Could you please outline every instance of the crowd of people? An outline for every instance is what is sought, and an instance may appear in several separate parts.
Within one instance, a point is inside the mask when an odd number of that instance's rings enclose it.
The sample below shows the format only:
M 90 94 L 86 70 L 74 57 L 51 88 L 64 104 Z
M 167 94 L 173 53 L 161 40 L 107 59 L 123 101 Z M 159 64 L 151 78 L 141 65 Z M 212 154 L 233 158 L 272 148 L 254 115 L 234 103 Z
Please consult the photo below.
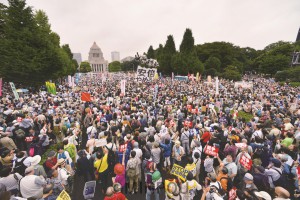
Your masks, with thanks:
M 299 162 L 300 118 L 300 89 L 291 87 L 287 84 L 281 85 L 273 80 L 253 75 L 243 76 L 244 83 L 252 82 L 252 88 L 235 87 L 235 82 L 220 79 L 217 90 L 213 81 L 181 81 L 164 78 L 150 82 L 139 83 L 129 74 L 118 73 L 107 76 L 104 80 L 89 74 L 82 77 L 74 88 L 65 83 L 57 84 L 57 94 L 51 94 L 45 91 L 21 93 L 19 99 L 15 98 L 8 84 L 4 84 L 2 98 L 0 98 L 0 199 L 34 199 L 49 200 L 56 199 L 61 192 L 65 191 L 72 196 L 75 176 L 83 177 L 85 182 L 96 180 L 105 200 L 118 200 L 133 199 L 137 195 L 143 195 L 146 200 L 155 199 L 177 200 L 208 199 L 237 199 L 270 200 L 296 199 L 300 197 L 299 182 L 300 173 Z M 91 94 L 91 101 L 81 101 L 82 92 Z M 120 80 L 126 80 L 126 91 L 121 91 Z

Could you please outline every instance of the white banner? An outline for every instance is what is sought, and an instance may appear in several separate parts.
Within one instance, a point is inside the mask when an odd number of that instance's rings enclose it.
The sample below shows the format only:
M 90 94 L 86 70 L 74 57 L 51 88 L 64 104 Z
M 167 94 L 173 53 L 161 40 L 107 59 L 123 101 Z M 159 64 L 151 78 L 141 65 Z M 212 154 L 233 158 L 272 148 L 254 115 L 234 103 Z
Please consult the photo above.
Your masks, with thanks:
M 19 96 L 16 90 L 15 86 L 13 82 L 9 82 L 10 85 L 14 94 L 16 100 L 20 99 L 19 98 Z
M 235 82 L 234 87 L 234 88 L 238 88 L 251 89 L 253 88 L 253 83 L 249 82 L 239 81 L 241 82 Z
M 121 80 L 121 94 L 125 96 L 126 80 Z
M 68 76 L 68 83 L 69 87 L 72 87 L 72 78 L 69 74 Z
M 139 66 L 138 65 L 136 76 L 136 80 L 139 82 L 148 82 L 153 80 L 156 73 L 157 73 L 157 69 L 155 68 L 146 68 Z

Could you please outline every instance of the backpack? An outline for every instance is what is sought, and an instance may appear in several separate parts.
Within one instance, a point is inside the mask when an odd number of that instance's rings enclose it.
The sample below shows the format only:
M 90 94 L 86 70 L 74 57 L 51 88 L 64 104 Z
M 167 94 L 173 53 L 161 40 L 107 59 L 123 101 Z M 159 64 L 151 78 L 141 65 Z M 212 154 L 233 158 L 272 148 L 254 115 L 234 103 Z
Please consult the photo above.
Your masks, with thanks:
M 75 160 L 76 153 L 74 149 L 71 145 L 69 145 L 63 149 L 68 152 L 70 156 L 73 161 Z
M 24 165 L 23 161 L 24 163 L 24 160 L 28 157 L 24 157 L 21 161 L 18 162 L 17 160 L 15 163 L 15 167 L 13 168 L 13 172 L 16 173 L 18 173 L 23 176 L 25 175 L 25 170 L 27 167 L 28 166 Z
M 217 181 L 219 188 L 218 188 L 214 186 L 211 186 L 215 188 L 217 193 L 221 196 L 223 200 L 228 200 L 228 193 L 222 188 L 220 183 L 218 182 L 220 181 Z
M 136 176 L 136 170 L 137 166 L 133 167 L 135 168 L 129 168 L 126 172 L 126 173 L 129 178 L 134 178 L 132 177 Z
M 113 145 L 112 143 L 112 147 L 110 149 L 106 146 L 105 146 L 108 151 L 108 156 L 107 161 L 109 169 L 110 167 L 112 170 L 115 165 L 116 164 L 119 162 L 118 154 L 114 151 L 112 150 L 113 148 L 114 143 Z
M 15 131 L 16 136 L 18 139 L 22 139 L 25 138 L 25 134 L 24 130 L 20 129 L 19 129 Z
M 220 180 L 221 183 L 222 179 L 226 179 L 227 181 L 227 191 L 229 192 L 233 187 L 233 182 L 231 178 L 227 177 L 222 177 Z
M 293 182 L 290 178 L 288 174 L 284 173 L 282 173 L 276 169 L 272 168 L 274 170 L 278 173 L 279 173 L 280 177 L 278 180 L 274 181 L 273 182 L 274 186 L 277 187 L 279 186 L 285 188 L 289 191 L 291 191 L 288 189 L 292 189 L 293 191 L 294 185 L 293 187 Z

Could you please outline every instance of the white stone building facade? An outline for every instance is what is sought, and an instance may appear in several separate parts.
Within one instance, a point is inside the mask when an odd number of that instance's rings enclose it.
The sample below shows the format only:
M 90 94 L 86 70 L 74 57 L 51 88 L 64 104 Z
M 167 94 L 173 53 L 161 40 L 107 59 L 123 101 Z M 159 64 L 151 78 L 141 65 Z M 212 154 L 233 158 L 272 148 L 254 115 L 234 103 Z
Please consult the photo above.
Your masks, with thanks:
M 92 69 L 92 72 L 98 73 L 107 72 L 108 70 L 108 61 L 104 59 L 103 54 L 99 46 L 98 46 L 95 41 L 90 49 L 89 53 L 88 62 L 89 62 Z

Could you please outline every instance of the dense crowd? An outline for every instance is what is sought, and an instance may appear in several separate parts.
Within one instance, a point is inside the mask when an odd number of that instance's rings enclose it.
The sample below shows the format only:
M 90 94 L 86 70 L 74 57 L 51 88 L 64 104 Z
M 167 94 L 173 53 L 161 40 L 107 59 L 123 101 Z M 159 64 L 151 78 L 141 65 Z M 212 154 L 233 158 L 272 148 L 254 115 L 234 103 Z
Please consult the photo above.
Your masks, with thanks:
M 132 199 L 141 191 L 145 198 L 159 200 L 163 195 L 166 200 L 219 199 L 299 199 L 299 177 L 300 173 L 299 160 L 300 120 L 300 89 L 291 87 L 287 84 L 280 85 L 273 80 L 252 75 L 244 76 L 243 81 L 254 83 L 252 88 L 235 87 L 235 82 L 220 79 L 218 92 L 213 82 L 191 80 L 187 82 L 165 78 L 145 83 L 139 83 L 130 74 L 110 74 L 104 81 L 97 76 L 84 75 L 73 89 L 66 84 L 57 84 L 57 94 L 50 94 L 44 91 L 20 93 L 20 98 L 16 101 L 8 85 L 4 84 L 3 93 L 0 103 L 0 199 L 38 199 L 49 200 L 56 199 L 63 190 L 72 195 L 75 175 L 82 176 L 85 182 L 96 180 L 100 187 L 105 200 L 113 200 Z M 81 92 L 92 94 L 90 102 L 81 101 Z M 126 78 L 126 92 L 122 94 L 120 82 Z

